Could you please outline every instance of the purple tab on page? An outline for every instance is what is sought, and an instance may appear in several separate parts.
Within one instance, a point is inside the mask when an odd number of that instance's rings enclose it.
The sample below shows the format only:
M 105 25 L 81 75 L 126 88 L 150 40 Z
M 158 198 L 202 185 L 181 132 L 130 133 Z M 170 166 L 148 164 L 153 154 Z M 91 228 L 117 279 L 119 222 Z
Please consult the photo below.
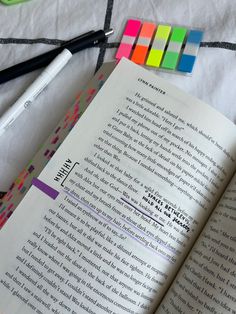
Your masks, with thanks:
M 33 185 L 50 197 L 55 200 L 59 194 L 59 192 L 43 182 L 37 178 L 34 177 L 32 180 L 32 185 Z

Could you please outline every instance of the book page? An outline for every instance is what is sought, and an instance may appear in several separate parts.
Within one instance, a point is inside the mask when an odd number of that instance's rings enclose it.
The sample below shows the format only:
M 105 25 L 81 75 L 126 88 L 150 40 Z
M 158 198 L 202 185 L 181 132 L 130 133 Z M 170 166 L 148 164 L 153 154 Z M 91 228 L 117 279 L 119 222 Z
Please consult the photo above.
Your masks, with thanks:
M 38 178 L 33 179 L 31 189 L 1 232 L 0 243 L 1 260 L 0 267 L 0 310 L 6 314 L 53 313 L 152 313 L 164 295 L 189 250 L 235 169 L 236 146 L 234 140 L 235 126 L 221 115 L 206 105 L 124 58 L 118 65 L 84 114 Z
M 211 313 L 229 313 L 236 314 L 236 174 L 230 184 L 208 222 L 197 242 L 193 248 L 176 279 L 168 292 L 157 313 L 196 313 L 200 314 Z

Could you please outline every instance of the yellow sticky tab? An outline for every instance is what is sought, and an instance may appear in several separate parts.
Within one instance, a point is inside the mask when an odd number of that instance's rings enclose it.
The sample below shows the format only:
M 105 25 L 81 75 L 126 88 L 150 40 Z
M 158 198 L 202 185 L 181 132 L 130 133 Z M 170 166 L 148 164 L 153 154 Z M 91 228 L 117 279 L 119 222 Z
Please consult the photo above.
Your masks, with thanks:
M 151 66 L 158 67 L 160 66 L 164 51 L 152 49 L 149 54 L 146 64 L 146 65 Z
M 156 37 L 155 35 L 156 38 L 165 39 L 167 40 L 169 37 L 170 32 L 171 30 L 171 26 L 167 25 L 159 25 L 156 33 Z
M 167 25 L 159 25 L 156 32 L 153 43 L 152 42 L 152 47 L 149 53 L 146 63 L 146 65 L 156 67 L 160 67 L 161 62 L 163 57 L 164 51 L 170 34 L 171 28 L 171 26 Z

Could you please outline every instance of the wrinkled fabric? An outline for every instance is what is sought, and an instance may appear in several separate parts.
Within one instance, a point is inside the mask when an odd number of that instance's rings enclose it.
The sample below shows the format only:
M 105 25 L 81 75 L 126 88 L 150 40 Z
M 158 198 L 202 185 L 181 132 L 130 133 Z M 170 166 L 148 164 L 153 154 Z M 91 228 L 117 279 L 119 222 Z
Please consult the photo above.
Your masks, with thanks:
M 220 46 L 208 48 L 206 44 L 200 49 L 196 65 L 192 77 L 153 71 L 179 87 L 206 102 L 217 109 L 234 122 L 236 121 L 235 85 L 236 73 L 236 52 L 235 48 L 236 38 L 236 2 L 228 0 L 150 0 L 116 0 L 112 1 L 100 0 L 32 0 L 25 3 L 12 6 L 0 5 L 0 70 L 54 48 L 56 47 L 45 43 L 29 44 L 3 44 L 7 38 L 35 39 L 39 38 L 68 40 L 90 30 L 103 29 L 106 17 L 106 25 L 109 25 L 109 18 L 106 14 L 108 5 L 112 9 L 111 24 L 115 31 L 114 35 L 108 39 L 110 43 L 119 42 L 126 20 L 132 17 L 150 21 L 203 29 L 205 33 L 203 42 L 214 43 L 210 46 Z M 28 111 L 24 112 L 7 132 L 0 137 L 0 190 L 7 190 L 11 183 L 30 160 L 72 103 L 80 89 L 92 76 L 96 68 L 100 49 L 96 47 L 82 51 L 73 56 L 69 63 L 37 99 Z M 0 86 L 0 115 L 9 107 L 34 80 L 42 70 L 38 70 L 4 84 Z M 104 61 L 109 61 L 113 59 L 116 51 L 115 47 L 105 50 Z M 214 125 L 214 121 L 208 122 L 219 129 L 219 125 Z

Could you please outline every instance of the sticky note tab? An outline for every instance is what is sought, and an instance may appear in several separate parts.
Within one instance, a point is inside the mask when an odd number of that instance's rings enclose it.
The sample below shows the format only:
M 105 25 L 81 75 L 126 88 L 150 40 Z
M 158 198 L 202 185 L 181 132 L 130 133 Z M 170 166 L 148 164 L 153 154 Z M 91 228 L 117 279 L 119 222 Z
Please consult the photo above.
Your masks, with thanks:
M 203 37 L 203 31 L 197 30 L 190 30 L 187 41 L 189 43 L 195 43 L 196 45 L 200 45 L 201 42 Z
M 146 65 L 157 67 L 159 67 L 162 59 L 169 35 L 171 30 L 171 26 L 165 25 L 159 25 L 157 29 L 151 49 L 147 59 Z
M 161 67 L 173 70 L 176 68 L 178 61 L 180 52 L 187 32 L 186 28 L 178 27 L 173 27 L 170 39 Z
M 7 5 L 17 4 L 23 2 L 28 1 L 30 0 L 1 0 L 1 2 Z
M 130 19 L 131 20 L 128 20 L 124 31 L 120 45 L 116 54 L 115 58 L 119 60 L 123 57 L 129 58 L 134 44 L 139 32 L 141 25 L 141 21 L 137 20 L 134 20 Z
M 171 35 L 170 41 L 174 42 L 178 42 L 182 43 L 184 40 L 186 33 L 187 30 L 185 28 L 179 27 L 175 27 L 174 26 L 173 31 Z
M 184 50 L 178 66 L 179 71 L 191 73 L 199 50 L 200 44 L 202 40 L 203 34 L 203 32 L 198 30 L 191 30 L 188 35 L 188 36 Z
M 152 23 L 145 22 L 142 26 L 139 37 L 136 44 L 134 51 L 130 60 L 138 64 L 144 64 L 148 51 L 149 46 L 153 35 L 156 28 L 156 25 Z

